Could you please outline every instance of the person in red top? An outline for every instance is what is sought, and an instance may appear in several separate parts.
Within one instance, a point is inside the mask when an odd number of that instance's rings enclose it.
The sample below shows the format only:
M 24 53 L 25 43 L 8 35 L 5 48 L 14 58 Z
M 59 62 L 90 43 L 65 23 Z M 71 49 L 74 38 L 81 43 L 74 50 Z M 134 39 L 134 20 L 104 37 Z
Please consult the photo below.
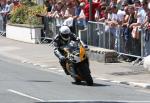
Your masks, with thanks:
M 12 10 L 13 8 L 13 12 L 14 11 L 18 8 L 22 6 L 20 2 L 18 1 L 20 0 L 13 0 L 13 5 L 14 3 Z
M 86 21 L 89 21 L 90 17 L 89 9 L 90 7 L 90 3 L 86 3 L 84 9 L 83 10 L 85 15 Z M 95 17 L 94 17 L 96 12 L 96 8 L 100 5 L 100 2 L 97 3 L 93 2 L 92 3 L 92 12 L 91 16 L 92 14 L 91 21 L 95 21 Z
M 78 0 L 81 2 L 79 3 L 84 2 L 85 4 L 88 3 L 88 0 Z

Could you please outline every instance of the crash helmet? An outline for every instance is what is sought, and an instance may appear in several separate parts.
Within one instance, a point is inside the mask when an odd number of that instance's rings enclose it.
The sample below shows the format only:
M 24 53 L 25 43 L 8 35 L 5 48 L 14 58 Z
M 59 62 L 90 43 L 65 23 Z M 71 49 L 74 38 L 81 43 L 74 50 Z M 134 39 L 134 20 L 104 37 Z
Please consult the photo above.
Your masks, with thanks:
M 67 26 L 61 26 L 59 30 L 61 38 L 66 41 L 70 39 L 70 35 L 71 31 L 69 27 Z

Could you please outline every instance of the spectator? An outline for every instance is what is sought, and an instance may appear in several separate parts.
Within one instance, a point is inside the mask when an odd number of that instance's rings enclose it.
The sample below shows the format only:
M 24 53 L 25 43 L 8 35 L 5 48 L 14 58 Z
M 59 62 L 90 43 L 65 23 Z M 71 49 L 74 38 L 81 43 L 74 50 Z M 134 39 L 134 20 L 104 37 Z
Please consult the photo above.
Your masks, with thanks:
M 51 17 L 52 15 L 56 10 L 56 4 L 57 4 L 56 0 L 53 0 L 51 3 L 51 10 L 52 11 L 48 12 L 48 16 Z
M 64 16 L 66 8 L 65 7 L 61 1 L 58 1 L 55 6 L 55 8 L 52 14 L 51 13 L 51 17 L 60 18 L 62 18 Z
M 135 16 L 135 10 L 133 6 L 129 6 L 128 10 L 130 11 L 126 12 L 127 15 L 126 16 L 125 20 L 123 24 L 123 32 L 125 43 L 125 53 L 131 53 L 132 52 L 131 47 L 132 49 L 132 41 L 131 43 L 132 39 L 131 33 L 132 29 L 130 28 L 129 28 L 132 23 L 136 23 L 137 21 L 136 17 Z
M 73 17 L 74 19 L 75 30 L 76 30 L 75 34 L 77 34 L 79 27 L 78 26 L 78 22 L 77 18 L 79 17 L 81 11 L 80 2 L 79 0 L 75 0 L 74 3 L 75 12 L 75 16 Z
M 13 10 L 14 4 L 12 0 L 8 0 L 8 5 L 10 5 L 10 12 Z
M 102 17 L 98 20 L 101 22 L 106 22 L 106 24 L 109 16 L 107 15 L 111 15 L 112 12 L 110 7 L 106 7 L 106 9 L 104 11 L 103 8 L 102 6 L 102 11 L 100 12 L 104 13 L 104 15 L 99 17 Z M 100 15 L 101 15 L 101 14 L 100 13 Z
M 103 21 L 104 22 L 106 18 L 106 14 L 107 15 L 105 11 L 106 9 L 106 3 L 105 2 L 101 2 L 101 5 L 99 5 L 96 11 L 95 16 L 95 20 L 98 21 Z
M 127 1 L 125 0 L 117 0 L 117 5 L 118 9 L 122 9 L 122 4 Z
M 79 16 L 81 11 L 80 2 L 79 0 L 75 0 L 74 4 L 75 10 L 75 15 L 74 17 L 76 20 Z
M 66 3 L 66 8 L 67 6 L 63 19 L 64 17 L 64 21 L 63 25 L 68 25 L 66 26 L 70 27 L 71 32 L 75 33 L 75 23 L 74 19 L 75 13 L 75 8 L 73 4 L 73 2 L 69 1 Z
M 56 3 L 54 12 L 51 14 L 51 18 L 52 17 L 56 19 L 56 32 L 57 30 L 56 35 L 57 33 L 58 32 L 60 27 L 63 23 L 64 20 L 63 19 L 65 12 L 66 8 L 64 4 L 63 4 L 61 0 Z
M 128 4 L 130 5 L 134 4 L 134 0 L 127 0 Z
M 117 13 L 118 11 L 117 7 L 114 5 L 111 7 L 111 13 L 109 13 L 108 18 L 109 19 L 105 21 L 107 25 L 106 30 L 106 32 L 109 32 L 109 29 L 111 34 L 113 34 L 110 36 L 114 39 L 110 39 L 112 40 L 111 43 L 111 49 L 117 49 L 117 44 L 118 32 L 117 34 L 118 28 L 118 21 L 119 21 Z
M 1 2 L 1 9 L 2 9 L 0 13 L 5 16 L 7 14 L 10 12 L 10 5 L 6 2 L 8 1 L 4 0 Z
M 48 14 L 46 15 L 49 15 L 50 11 L 51 13 L 53 2 L 53 0 L 46 0 L 45 5 L 47 9 L 48 10 L 46 10 Z
M 2 9 L 1 0 L 0 3 L 0 12 Z
M 13 0 L 13 10 L 14 10 L 22 5 L 20 3 L 19 0 Z
M 81 10 L 79 15 L 77 19 L 77 24 L 79 29 L 83 29 L 86 28 L 86 24 L 87 26 L 86 21 L 86 20 L 84 12 L 85 2 L 81 2 L 80 4 Z
M 150 9 L 150 0 L 147 0 L 148 5 L 147 3 L 148 6 L 148 9 Z
M 89 9 L 90 7 L 90 3 L 86 3 L 83 9 L 85 16 L 86 21 L 89 21 L 90 19 Z M 96 12 L 96 8 L 100 5 L 100 2 L 96 3 L 93 2 L 92 4 L 92 8 L 91 21 L 95 21 L 95 17 L 94 17 Z
M 117 0 L 111 0 L 110 2 L 110 6 L 116 6 L 118 8 Z
M 100 15 L 100 19 L 97 21 L 102 22 L 103 22 L 107 19 L 108 13 L 107 9 L 104 5 L 103 7 L 102 5 Z
M 64 18 L 74 17 L 75 15 L 75 10 L 74 6 L 72 2 L 68 1 L 66 4 L 66 8 L 67 7 L 65 11 Z
M 9 6 L 6 0 L 4 0 L 1 2 L 2 10 L 0 12 L 1 16 L 2 14 L 3 20 L 3 28 L 5 32 L 6 29 L 7 18 L 9 11 L 10 13 L 10 4 Z
M 145 11 L 141 6 L 140 0 L 139 2 L 138 0 L 134 2 L 135 9 L 136 11 L 137 23 L 134 23 L 130 25 L 130 28 L 137 29 L 139 28 L 137 27 L 139 27 L 143 24 L 144 24 L 145 19 L 146 15 L 146 12 Z M 138 34 L 133 32 L 132 34 L 133 38 L 139 39 L 139 35 Z
M 148 11 L 146 18 L 146 20 L 145 25 L 144 25 L 146 29 L 145 28 L 145 32 L 144 39 L 145 37 L 144 42 L 144 56 L 146 56 L 150 55 L 150 11 Z
M 132 23 L 130 26 L 130 27 L 132 30 L 132 35 L 134 46 L 134 51 L 135 49 L 134 54 L 139 55 L 141 55 L 140 48 L 141 50 L 140 41 L 140 31 L 139 30 L 144 23 L 146 18 L 145 19 L 146 15 L 146 12 L 145 11 L 141 6 L 140 0 L 139 2 L 138 0 L 134 2 L 134 6 L 136 11 L 136 15 L 135 15 L 137 19 L 137 22 L 136 23 Z
M 148 7 L 148 1 L 144 1 L 144 0 L 143 1 L 141 4 L 142 8 L 146 11 L 144 12 L 149 12 Z
M 128 9 L 128 5 L 126 1 L 124 1 L 123 3 L 122 1 L 122 6 L 120 10 L 118 10 L 117 15 L 118 15 L 119 23 L 122 24 L 123 23 L 125 18 L 126 12 L 125 10 Z
M 122 28 L 122 25 L 126 21 L 125 19 L 128 19 L 124 17 L 128 17 L 126 16 L 126 13 L 128 9 L 128 5 L 126 1 L 122 2 L 121 9 L 118 10 L 117 15 L 118 16 L 118 29 L 119 31 L 118 31 L 118 38 L 120 42 L 119 44 L 120 44 L 120 47 L 118 47 L 118 50 L 120 50 L 120 52 L 124 52 L 124 44 L 125 44 L 125 41 L 124 41 L 123 28 Z M 119 46 L 119 45 L 118 46 Z
M 41 36 L 43 37 L 48 36 L 50 30 L 49 29 L 49 23 L 51 19 L 52 18 L 49 18 L 50 13 L 51 13 L 53 2 L 53 0 L 46 0 L 44 4 L 45 4 L 46 12 L 48 13 L 44 14 L 41 14 L 36 16 L 42 17 L 42 22 L 44 26 L 44 28 L 42 30 L 42 35 Z M 44 38 L 43 40 L 45 40 Z

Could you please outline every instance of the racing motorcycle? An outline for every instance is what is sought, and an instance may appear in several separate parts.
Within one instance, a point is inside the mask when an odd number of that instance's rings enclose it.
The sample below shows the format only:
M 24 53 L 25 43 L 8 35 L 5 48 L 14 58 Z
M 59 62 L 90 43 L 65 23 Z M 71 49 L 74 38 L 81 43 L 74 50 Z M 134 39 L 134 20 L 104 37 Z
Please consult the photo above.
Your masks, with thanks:
M 89 67 L 89 63 L 87 53 L 87 47 L 85 47 L 84 43 L 80 40 L 78 41 L 71 41 L 61 49 L 65 50 L 64 51 L 64 52 L 66 59 L 66 67 L 69 74 L 74 79 L 76 83 L 81 83 L 82 81 L 87 82 L 85 83 L 89 86 L 92 86 L 93 84 L 93 80 L 91 76 L 91 73 Z

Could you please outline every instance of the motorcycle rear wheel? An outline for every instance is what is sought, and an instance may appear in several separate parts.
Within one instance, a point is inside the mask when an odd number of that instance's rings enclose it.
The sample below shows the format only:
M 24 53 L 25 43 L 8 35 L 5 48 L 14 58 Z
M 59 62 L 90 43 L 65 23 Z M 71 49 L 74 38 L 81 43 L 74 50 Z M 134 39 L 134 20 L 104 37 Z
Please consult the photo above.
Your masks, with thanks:
M 93 79 L 91 75 L 91 72 L 90 71 L 88 62 L 87 61 L 89 60 L 85 61 L 81 67 L 83 68 L 80 68 L 80 76 L 83 77 L 84 81 L 86 82 L 87 86 L 92 86 L 93 84 Z
M 74 78 L 76 84 L 81 84 L 81 80 L 77 78 Z
M 87 86 L 93 86 L 93 79 L 90 74 L 85 76 L 85 80 L 87 84 Z

